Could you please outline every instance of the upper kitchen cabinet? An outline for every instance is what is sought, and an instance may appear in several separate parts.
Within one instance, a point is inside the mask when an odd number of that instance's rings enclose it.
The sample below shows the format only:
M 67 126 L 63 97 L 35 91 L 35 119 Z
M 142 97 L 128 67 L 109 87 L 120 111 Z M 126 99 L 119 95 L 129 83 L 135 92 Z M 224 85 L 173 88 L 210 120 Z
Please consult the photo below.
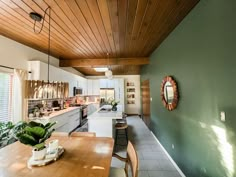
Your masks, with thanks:
M 82 77 L 78 80 L 77 81 L 77 86 L 78 88 L 82 88 L 82 92 L 81 96 L 86 96 L 87 94 L 87 79 L 86 78 L 82 78 Z
M 107 79 L 101 79 L 99 80 L 100 88 L 107 88 Z
M 93 95 L 100 95 L 100 83 L 98 79 L 94 80 L 93 81 Z
M 69 97 L 75 96 L 73 94 L 73 88 L 76 87 L 80 87 L 84 90 L 82 91 L 87 91 L 87 86 L 86 79 L 82 77 L 68 72 L 62 69 L 50 65 L 49 68 L 49 80 L 50 82 L 54 81 L 67 82 L 69 83 Z M 31 73 L 28 79 L 31 80 L 42 80 L 47 81 L 48 79 L 48 65 L 45 63 L 38 61 L 29 61 L 28 64 L 28 70 L 32 72 Z
M 115 88 L 115 80 L 117 79 L 108 80 L 110 79 L 100 79 L 100 88 Z
M 82 81 L 83 95 L 82 93 L 83 96 L 88 95 L 88 90 L 87 87 L 88 89 L 87 83 L 87 79 L 83 78 L 82 77 Z
M 88 79 L 87 82 L 87 95 L 93 95 L 93 84 L 92 80 Z
M 98 79 L 88 79 L 87 82 L 87 95 L 96 95 L 96 96 L 100 95 L 100 84 Z
M 111 79 L 113 80 L 107 80 L 107 88 L 115 88 L 115 79 Z

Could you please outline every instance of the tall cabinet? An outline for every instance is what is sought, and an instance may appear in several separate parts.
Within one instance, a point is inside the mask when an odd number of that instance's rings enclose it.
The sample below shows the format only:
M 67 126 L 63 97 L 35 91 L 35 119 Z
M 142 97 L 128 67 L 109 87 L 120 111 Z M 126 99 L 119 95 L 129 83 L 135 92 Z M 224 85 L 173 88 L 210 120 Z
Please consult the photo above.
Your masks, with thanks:
M 97 79 L 87 79 L 87 95 L 92 96 L 96 96 L 100 95 L 100 87 L 99 80 Z

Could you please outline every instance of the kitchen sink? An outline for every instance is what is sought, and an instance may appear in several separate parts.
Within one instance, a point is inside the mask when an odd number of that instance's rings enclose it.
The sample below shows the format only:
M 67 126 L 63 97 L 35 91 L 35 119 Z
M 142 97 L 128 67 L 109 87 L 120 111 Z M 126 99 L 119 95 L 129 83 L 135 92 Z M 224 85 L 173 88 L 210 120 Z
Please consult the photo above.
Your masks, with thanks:
M 101 112 L 107 112 L 111 111 L 111 108 L 102 108 L 98 111 Z

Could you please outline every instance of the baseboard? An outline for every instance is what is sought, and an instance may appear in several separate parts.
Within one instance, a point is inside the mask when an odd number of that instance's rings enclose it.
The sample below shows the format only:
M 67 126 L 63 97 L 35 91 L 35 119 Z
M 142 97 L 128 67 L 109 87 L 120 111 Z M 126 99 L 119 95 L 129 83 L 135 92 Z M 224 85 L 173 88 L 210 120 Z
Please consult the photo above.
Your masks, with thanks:
M 153 133 L 151 130 L 151 133 L 156 140 L 159 145 L 160 145 L 162 149 L 165 153 L 171 162 L 174 166 L 181 176 L 182 177 L 186 177 L 184 174 L 175 162 L 168 153 L 159 141 Z
M 138 114 L 127 114 L 127 116 L 141 116 Z

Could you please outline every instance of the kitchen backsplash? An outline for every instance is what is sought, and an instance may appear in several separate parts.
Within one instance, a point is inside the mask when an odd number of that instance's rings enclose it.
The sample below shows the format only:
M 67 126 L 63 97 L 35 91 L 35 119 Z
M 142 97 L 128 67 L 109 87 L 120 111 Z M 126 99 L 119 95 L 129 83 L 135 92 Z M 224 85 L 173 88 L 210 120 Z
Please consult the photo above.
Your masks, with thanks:
M 45 103 L 46 106 L 50 108 L 51 106 L 52 108 L 52 102 L 54 101 L 58 101 L 60 105 L 61 102 L 63 102 L 63 99 L 49 99 L 47 100 L 28 100 L 28 113 L 29 113 L 33 112 L 34 108 L 38 106 L 36 105 L 42 104 L 44 105 Z

